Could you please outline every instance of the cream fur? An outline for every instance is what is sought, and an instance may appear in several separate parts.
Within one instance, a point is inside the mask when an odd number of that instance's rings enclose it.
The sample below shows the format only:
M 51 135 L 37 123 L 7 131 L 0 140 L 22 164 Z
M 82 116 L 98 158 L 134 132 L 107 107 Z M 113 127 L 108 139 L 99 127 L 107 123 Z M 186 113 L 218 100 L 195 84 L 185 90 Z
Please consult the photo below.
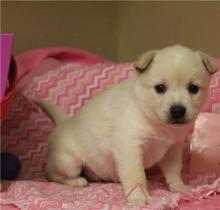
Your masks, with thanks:
M 127 201 L 137 203 L 145 203 L 149 201 L 146 179 L 144 169 L 150 168 L 156 164 L 159 164 L 165 176 L 167 182 L 171 190 L 182 190 L 190 188 L 184 184 L 181 178 L 182 158 L 182 144 L 188 133 L 192 128 L 195 118 L 206 100 L 208 93 L 208 86 L 211 76 L 210 72 L 215 72 L 214 65 L 210 59 L 208 60 L 209 64 L 205 67 L 200 54 L 189 49 L 179 45 L 175 45 L 158 51 L 152 51 L 141 56 L 134 65 L 139 70 L 130 78 L 113 87 L 106 90 L 91 100 L 73 117 L 69 118 L 60 110 L 55 108 L 51 103 L 35 98 L 35 102 L 47 110 L 55 119 L 57 123 L 57 127 L 53 130 L 49 138 L 49 150 L 46 168 L 46 175 L 49 180 L 73 186 L 84 186 L 88 184 L 86 179 L 111 181 L 118 182 L 121 180 L 125 195 L 129 195 Z M 185 124 L 178 125 L 169 123 L 168 118 L 170 105 L 180 103 L 186 107 L 186 120 Z M 202 87 L 197 95 L 190 95 L 186 88 L 189 83 L 194 83 Z M 159 94 L 155 92 L 154 86 L 161 82 L 167 84 L 167 92 L 164 94 Z M 139 188 L 135 188 L 130 194 L 128 193 L 139 183 L 145 192 L 145 195 Z M 83 167 L 86 177 L 80 176 Z M 208 65 L 211 69 L 207 70 Z

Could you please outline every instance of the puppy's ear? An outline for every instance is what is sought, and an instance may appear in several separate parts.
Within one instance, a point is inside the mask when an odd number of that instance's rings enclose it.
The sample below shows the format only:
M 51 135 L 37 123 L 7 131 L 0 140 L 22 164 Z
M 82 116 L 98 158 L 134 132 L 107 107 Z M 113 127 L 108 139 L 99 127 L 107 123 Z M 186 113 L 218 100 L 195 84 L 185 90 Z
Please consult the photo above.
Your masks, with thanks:
M 195 52 L 198 54 L 206 70 L 211 74 L 215 73 L 218 69 L 218 67 L 216 63 L 215 63 L 213 58 L 210 56 L 200 51 Z
M 149 51 L 143 54 L 134 62 L 134 66 L 136 70 L 140 73 L 144 72 L 145 70 L 149 68 L 157 51 L 158 50 L 151 50 L 153 51 Z

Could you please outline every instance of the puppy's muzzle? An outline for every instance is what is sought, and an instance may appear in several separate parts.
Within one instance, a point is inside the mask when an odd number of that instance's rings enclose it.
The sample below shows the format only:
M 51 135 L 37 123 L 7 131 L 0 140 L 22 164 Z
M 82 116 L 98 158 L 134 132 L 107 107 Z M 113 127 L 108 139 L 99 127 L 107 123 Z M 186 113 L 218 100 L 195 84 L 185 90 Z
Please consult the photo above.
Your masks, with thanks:
M 185 123 L 185 119 L 186 109 L 184 106 L 180 105 L 174 105 L 170 107 L 169 112 L 169 122 L 173 124 L 181 124 Z

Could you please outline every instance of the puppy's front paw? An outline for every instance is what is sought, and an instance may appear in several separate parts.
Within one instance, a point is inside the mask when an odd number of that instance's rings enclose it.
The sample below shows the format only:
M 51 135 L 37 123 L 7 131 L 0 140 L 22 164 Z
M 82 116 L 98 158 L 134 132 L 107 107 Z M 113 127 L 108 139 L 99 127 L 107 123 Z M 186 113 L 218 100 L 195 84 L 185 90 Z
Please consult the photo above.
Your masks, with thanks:
M 190 185 L 186 185 L 182 183 L 173 183 L 169 185 L 169 187 L 170 191 L 174 192 L 179 191 L 188 191 L 192 190 L 192 187 Z
M 134 190 L 127 198 L 127 199 L 129 203 L 143 205 L 149 203 L 150 198 L 148 194 L 146 193 L 145 195 L 142 191 L 138 189 Z

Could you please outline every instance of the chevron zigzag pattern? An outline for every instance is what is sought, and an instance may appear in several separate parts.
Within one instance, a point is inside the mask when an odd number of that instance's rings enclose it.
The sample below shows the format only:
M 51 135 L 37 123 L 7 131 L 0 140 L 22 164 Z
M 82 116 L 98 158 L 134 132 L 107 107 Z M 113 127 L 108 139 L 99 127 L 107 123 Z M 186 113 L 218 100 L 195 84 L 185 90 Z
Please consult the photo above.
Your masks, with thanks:
M 210 86 L 210 90 L 209 99 L 204 109 L 204 111 L 216 113 L 220 114 L 220 71 L 218 71 L 213 77 Z
M 20 174 L 20 178 L 30 178 L 43 175 L 43 169 L 45 162 L 47 151 L 47 137 L 54 126 L 52 120 L 38 107 L 31 102 L 30 98 L 34 97 L 38 97 L 52 101 L 55 104 L 59 106 L 69 114 L 69 116 L 73 116 L 86 102 L 103 90 L 128 78 L 133 72 L 133 65 L 129 63 L 125 64 L 98 64 L 91 66 L 87 66 L 74 63 L 72 64 L 67 64 L 39 76 L 34 77 L 28 86 L 21 92 L 17 94 L 14 100 L 12 111 L 9 117 L 4 122 L 2 125 L 2 141 L 1 150 L 11 152 L 19 157 L 22 162 L 22 170 Z M 205 107 L 204 111 L 220 113 L 220 70 L 213 77 L 210 88 L 210 97 L 209 101 Z
M 13 105 L 12 112 L 2 125 L 2 141 L 1 150 L 10 152 L 18 156 L 22 162 L 22 170 L 19 177 L 27 179 L 38 176 L 42 176 L 47 152 L 47 137 L 54 126 L 52 120 L 38 107 L 31 102 L 30 98 L 34 97 L 38 97 L 50 100 L 55 104 L 59 106 L 71 116 L 72 116 L 90 99 L 104 89 L 125 79 L 132 73 L 133 69 L 131 64 L 116 65 L 104 64 L 99 64 L 92 66 L 83 66 L 75 63 L 73 64 L 67 64 L 39 76 L 33 78 L 29 85 L 21 92 L 16 95 Z
M 132 64 L 99 64 L 92 66 L 83 66 L 75 63 L 62 66 L 58 69 L 54 69 L 42 75 L 35 77 L 24 90 L 16 95 L 10 116 L 6 119 L 2 125 L 2 129 L 1 150 L 11 152 L 18 156 L 22 162 L 22 170 L 19 177 L 27 180 L 14 182 L 7 192 L 0 194 L 1 204 L 2 209 L 11 209 L 44 210 L 48 209 L 97 210 L 141 210 L 170 209 L 178 206 L 178 200 L 188 202 L 190 198 L 196 202 L 203 197 L 207 199 L 208 195 L 217 194 L 220 186 L 220 180 L 216 174 L 212 174 L 204 176 L 190 177 L 185 177 L 185 181 L 190 183 L 194 186 L 204 185 L 196 191 L 186 194 L 171 193 L 165 190 L 165 183 L 151 180 L 148 184 L 153 198 L 153 204 L 146 206 L 125 205 L 126 200 L 122 192 L 122 188 L 120 184 L 99 184 L 93 183 L 85 188 L 73 188 L 54 183 L 47 182 L 43 179 L 39 180 L 43 173 L 47 152 L 47 138 L 54 125 L 53 121 L 41 109 L 31 102 L 30 98 L 34 97 L 38 97 L 50 100 L 67 112 L 72 117 L 86 102 L 106 88 L 118 83 L 127 78 L 133 73 L 133 69 Z M 220 114 L 220 70 L 214 76 L 210 86 L 210 98 L 203 111 L 214 112 Z M 220 196 L 212 196 L 212 204 L 219 204 Z M 39 177 L 34 181 L 27 181 L 29 179 L 34 179 L 34 177 Z M 186 154 L 186 162 L 188 163 Z

